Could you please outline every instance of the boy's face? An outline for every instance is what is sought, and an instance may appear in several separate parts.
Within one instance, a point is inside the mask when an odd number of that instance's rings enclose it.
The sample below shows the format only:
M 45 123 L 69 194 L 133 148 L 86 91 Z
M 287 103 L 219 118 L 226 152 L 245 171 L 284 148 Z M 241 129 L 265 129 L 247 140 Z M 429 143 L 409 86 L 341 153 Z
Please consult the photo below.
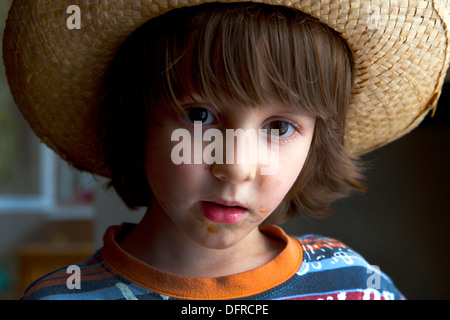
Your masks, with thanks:
M 185 101 L 186 116 L 180 116 L 166 107 L 159 107 L 155 116 L 159 123 L 150 122 L 146 160 L 146 174 L 156 203 L 149 213 L 164 219 L 166 227 L 171 230 L 171 235 L 183 233 L 198 244 L 210 248 L 228 248 L 235 245 L 245 238 L 248 240 L 259 232 L 257 227 L 277 208 L 296 180 L 305 162 L 312 140 L 316 118 L 307 116 L 284 105 L 276 99 L 267 99 L 266 104 L 255 108 L 232 104 L 223 105 L 219 113 L 208 102 L 197 96 L 195 101 Z M 243 137 L 242 132 L 257 139 L 247 139 L 245 147 L 238 143 Z M 248 149 L 252 149 L 250 156 L 240 158 Z M 270 129 L 278 129 L 278 135 L 271 135 Z M 227 137 L 227 128 L 229 133 L 234 134 L 237 138 Z M 265 134 L 260 129 L 267 129 Z

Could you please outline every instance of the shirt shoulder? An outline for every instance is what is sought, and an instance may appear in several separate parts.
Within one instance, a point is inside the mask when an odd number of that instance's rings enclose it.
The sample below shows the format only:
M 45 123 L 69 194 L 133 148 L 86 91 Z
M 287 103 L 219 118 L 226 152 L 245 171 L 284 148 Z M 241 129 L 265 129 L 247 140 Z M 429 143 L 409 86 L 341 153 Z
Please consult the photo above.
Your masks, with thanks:
M 24 292 L 20 300 L 110 300 L 134 298 L 141 293 L 142 289 L 125 279 L 111 271 L 102 259 L 100 250 L 96 252 L 85 262 L 61 268 L 43 276 L 32 283 Z
M 303 261 L 296 275 L 291 281 L 282 294 L 281 299 L 329 299 L 372 300 L 400 300 L 405 298 L 395 286 L 392 280 L 376 265 L 371 264 L 358 253 L 337 239 L 310 234 L 302 236 L 292 236 L 301 246 L 303 253 Z

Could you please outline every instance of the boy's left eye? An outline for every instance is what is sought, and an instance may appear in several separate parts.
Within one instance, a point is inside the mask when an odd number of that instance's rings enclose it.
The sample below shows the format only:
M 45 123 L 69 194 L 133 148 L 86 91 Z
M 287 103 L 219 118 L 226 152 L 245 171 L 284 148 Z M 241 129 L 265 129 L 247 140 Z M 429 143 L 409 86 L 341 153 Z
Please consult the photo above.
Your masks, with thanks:
M 295 131 L 296 130 L 292 125 L 288 123 L 283 121 L 277 120 L 278 121 L 273 121 L 265 125 L 263 128 L 267 130 L 268 134 L 275 135 L 276 131 L 273 132 L 272 130 L 278 130 L 278 134 L 277 135 L 280 137 L 288 137 L 292 135 Z

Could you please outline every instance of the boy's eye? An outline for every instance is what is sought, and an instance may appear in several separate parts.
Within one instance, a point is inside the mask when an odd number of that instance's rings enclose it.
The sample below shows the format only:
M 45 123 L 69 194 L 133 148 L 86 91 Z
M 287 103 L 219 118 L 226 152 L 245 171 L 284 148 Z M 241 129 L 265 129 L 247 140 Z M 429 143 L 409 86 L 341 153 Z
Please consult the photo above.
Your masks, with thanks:
M 204 124 L 209 124 L 213 123 L 215 119 L 211 112 L 204 108 L 198 107 L 193 107 L 188 109 L 187 108 L 186 114 L 187 120 L 191 121 L 192 122 L 197 121 L 201 121 L 203 125 Z
M 278 121 L 273 121 L 265 125 L 263 128 L 267 130 L 268 134 L 276 134 L 276 132 L 272 132 L 271 130 L 278 130 L 278 136 L 281 137 L 288 137 L 292 135 L 295 131 L 295 129 L 292 125 L 288 123 L 283 121 L 277 120 Z

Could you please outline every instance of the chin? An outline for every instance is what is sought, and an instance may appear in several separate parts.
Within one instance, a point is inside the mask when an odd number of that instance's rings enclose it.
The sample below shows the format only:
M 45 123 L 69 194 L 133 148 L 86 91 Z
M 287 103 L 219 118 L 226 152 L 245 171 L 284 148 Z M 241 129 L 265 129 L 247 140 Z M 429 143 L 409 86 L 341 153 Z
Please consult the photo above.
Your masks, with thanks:
M 222 250 L 231 248 L 239 243 L 244 237 L 238 233 L 231 231 L 225 232 L 217 230 L 220 228 L 213 226 L 211 226 L 205 230 L 203 237 L 197 238 L 193 238 L 193 240 L 202 246 L 208 249 L 218 250 Z

